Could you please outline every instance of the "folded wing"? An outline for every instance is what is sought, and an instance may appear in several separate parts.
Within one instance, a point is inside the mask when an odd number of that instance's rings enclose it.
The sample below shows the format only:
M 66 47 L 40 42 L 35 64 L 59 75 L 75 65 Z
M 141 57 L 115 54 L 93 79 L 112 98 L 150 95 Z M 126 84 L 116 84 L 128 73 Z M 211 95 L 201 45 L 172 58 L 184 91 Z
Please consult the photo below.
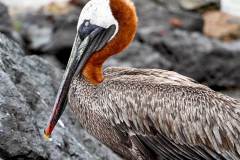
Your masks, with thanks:
M 103 85 L 98 94 L 99 98 L 99 103 L 106 114 L 107 118 L 111 120 L 112 124 L 121 132 L 126 133 L 138 140 L 139 147 L 144 146 L 152 151 L 160 157 L 168 159 L 240 159 L 240 105 L 239 101 L 229 97 L 213 91 L 207 87 L 197 83 L 191 79 L 170 71 L 160 70 L 117 68 L 112 68 L 105 71 L 106 76 L 106 80 Z

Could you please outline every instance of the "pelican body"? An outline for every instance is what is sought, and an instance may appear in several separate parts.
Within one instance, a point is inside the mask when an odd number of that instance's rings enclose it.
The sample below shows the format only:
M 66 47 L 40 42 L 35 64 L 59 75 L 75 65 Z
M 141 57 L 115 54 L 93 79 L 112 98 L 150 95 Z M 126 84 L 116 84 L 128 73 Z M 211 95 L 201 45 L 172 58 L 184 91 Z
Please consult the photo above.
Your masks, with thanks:
M 186 77 L 174 72 L 158 69 L 143 69 L 110 67 L 103 71 L 102 67 L 105 60 L 109 57 L 120 52 L 128 46 L 133 39 L 135 35 L 137 27 L 137 17 L 134 5 L 130 0 L 90 0 L 83 9 L 80 15 L 77 27 L 77 33 L 68 65 L 58 92 L 51 118 L 45 131 L 45 136 L 49 137 L 65 108 L 67 102 L 69 102 L 71 108 L 78 118 L 81 124 L 87 131 L 109 147 L 125 159 L 132 160 L 240 160 L 240 101 L 214 91 L 206 86 L 199 84 L 190 78 Z

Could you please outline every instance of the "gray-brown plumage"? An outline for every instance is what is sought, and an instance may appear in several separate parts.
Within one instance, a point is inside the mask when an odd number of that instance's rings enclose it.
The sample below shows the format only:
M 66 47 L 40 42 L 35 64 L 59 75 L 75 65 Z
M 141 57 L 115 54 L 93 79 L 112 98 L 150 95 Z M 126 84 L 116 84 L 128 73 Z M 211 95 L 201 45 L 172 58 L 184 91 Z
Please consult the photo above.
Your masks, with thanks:
M 240 101 L 234 99 L 212 90 L 207 87 L 197 83 L 193 80 L 173 72 L 157 69 L 110 68 L 105 71 L 105 79 L 100 85 L 96 86 L 90 84 L 81 77 L 76 77 L 72 83 L 69 93 L 69 100 L 71 108 L 78 116 L 81 123 L 90 133 L 122 155 L 128 155 L 128 159 L 136 160 L 141 159 L 152 159 L 150 160 L 161 159 L 177 160 L 186 159 L 217 159 L 236 160 L 240 159 Z
M 108 68 L 103 74 L 102 67 L 105 60 L 112 55 L 120 52 L 127 47 L 134 38 L 137 28 L 137 17 L 134 5 L 130 0 L 91 0 L 82 10 L 77 28 L 77 33 L 68 65 L 58 92 L 51 118 L 45 131 L 45 136 L 48 138 L 51 134 L 57 122 L 65 108 L 65 105 L 68 99 L 72 109 L 76 114 L 81 124 L 90 133 L 123 157 L 124 158 L 130 160 L 240 160 L 240 101 L 216 92 L 203 85 L 199 84 L 193 80 L 173 72 L 157 69 L 112 68 Z

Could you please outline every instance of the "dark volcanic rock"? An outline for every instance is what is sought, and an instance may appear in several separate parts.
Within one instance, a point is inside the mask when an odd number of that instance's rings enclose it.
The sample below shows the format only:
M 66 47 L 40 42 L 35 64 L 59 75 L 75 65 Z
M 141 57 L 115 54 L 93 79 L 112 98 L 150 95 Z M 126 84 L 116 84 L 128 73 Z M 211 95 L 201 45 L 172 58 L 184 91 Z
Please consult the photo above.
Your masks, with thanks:
M 0 1 L 0 32 L 5 34 L 6 35 L 11 38 L 13 38 L 14 35 L 13 30 L 11 19 L 8 12 L 8 8 L 2 3 Z
M 171 62 L 169 61 L 158 52 L 153 49 L 152 47 L 147 44 L 143 44 L 137 41 L 134 41 L 127 50 L 109 59 L 106 64 L 108 66 L 119 66 L 143 68 L 157 68 L 170 69 L 172 66 Z
M 81 9 L 79 8 L 75 8 L 70 12 L 64 15 L 56 15 L 53 17 L 52 17 L 54 20 L 53 29 L 54 27 L 53 33 L 51 39 L 51 41 L 43 47 L 43 52 L 47 53 L 58 54 L 66 54 L 66 50 L 71 50 L 73 43 L 77 30 L 77 25 L 78 19 Z M 69 51 L 68 54 L 70 53 Z
M 29 14 L 27 13 L 25 14 L 20 16 L 15 19 L 18 19 L 23 23 L 21 29 L 20 27 L 20 31 L 21 35 L 26 42 L 27 44 L 27 48 L 30 50 L 35 51 L 42 52 L 42 48 L 44 47 L 51 42 L 51 40 L 53 32 L 53 21 L 45 15 L 37 13 L 33 13 Z
M 58 86 L 61 78 L 62 72 L 51 65 L 46 61 L 36 56 L 24 56 L 24 52 L 20 49 L 18 45 L 14 43 L 2 34 L 0 34 L 0 141 L 0 159 L 42 159 L 50 159 L 54 160 L 65 159 L 83 159 L 87 160 L 100 159 L 106 159 L 113 160 L 118 158 L 107 149 L 77 126 L 76 120 L 69 110 L 64 114 L 59 124 L 53 134 L 53 142 L 47 142 L 42 138 L 43 130 L 48 120 L 53 104 Z
M 206 8 L 210 8 L 214 7 L 215 8 L 219 8 L 220 4 L 220 0 L 155 0 L 155 1 L 169 9 L 174 10 L 190 10 L 190 11 L 203 9 Z
M 234 89 L 236 90 L 230 90 L 222 91 L 224 95 L 225 94 L 235 98 L 240 99 L 240 90 L 238 89 Z
M 28 43 L 27 47 L 29 50 L 36 51 L 40 53 L 51 54 L 58 54 L 56 55 L 65 54 L 69 55 L 65 52 L 71 50 L 71 49 L 76 32 L 77 28 L 78 17 L 81 9 L 77 7 L 73 9 L 69 9 L 69 12 L 63 14 L 51 13 L 45 13 L 45 11 L 40 11 L 36 13 L 28 13 L 19 17 L 24 25 L 21 29 L 21 34 Z
M 156 52 L 160 55 L 158 60 L 152 61 L 156 64 L 159 64 L 166 61 L 170 67 L 166 67 L 166 65 L 159 66 L 159 67 L 176 71 L 193 78 L 212 87 L 226 88 L 231 87 L 240 87 L 240 49 L 238 41 L 231 43 L 223 43 L 219 41 L 208 38 L 201 34 L 201 32 L 195 33 L 195 31 L 201 31 L 203 23 L 202 18 L 200 15 L 194 13 L 184 12 L 177 10 L 174 12 L 161 7 L 152 1 L 145 2 L 144 0 L 135 1 L 138 10 L 139 20 L 139 28 L 137 38 L 142 44 L 141 45 L 149 45 L 147 46 L 153 49 L 141 51 L 137 49 L 129 50 L 128 55 L 137 51 L 140 53 L 135 55 L 142 57 L 144 51 L 148 60 L 150 55 L 154 56 Z M 118 64 L 128 62 L 126 59 L 119 58 Z M 136 64 L 133 58 L 131 60 L 133 64 L 129 66 L 135 66 L 142 67 Z M 174 29 L 173 25 L 181 29 L 182 30 Z M 156 65 L 146 65 L 149 67 L 156 67 Z M 145 61 L 144 57 L 143 59 L 138 61 L 140 62 Z M 140 63 L 145 67 L 146 63 Z M 211 1 L 206 0 L 206 4 Z M 219 1 L 215 1 L 216 5 Z
M 79 15 L 81 10 L 79 7 L 70 7 L 69 11 L 63 14 L 53 13 L 45 13 L 45 11 L 40 11 L 36 13 L 28 13 L 24 15 L 19 16 L 23 24 L 21 28 L 21 34 L 23 38 L 26 42 L 26 47 L 29 51 L 34 53 L 41 54 L 55 55 L 59 60 L 61 62 L 66 65 L 69 57 L 74 39 L 76 34 L 77 28 L 76 28 L 78 20 Z
M 75 5 L 82 7 L 89 1 L 87 0 L 69 0 L 69 3 Z
M 228 88 L 229 87 L 240 87 L 240 41 L 229 43 L 224 43 L 217 40 L 213 40 L 206 37 L 198 33 L 190 33 L 183 31 L 177 30 L 160 38 L 158 39 L 151 39 L 143 36 L 142 38 L 151 45 L 157 50 L 160 51 L 163 56 L 173 64 L 173 69 L 178 72 L 195 79 L 212 87 Z
M 145 31 L 146 34 L 146 31 L 155 31 L 157 35 L 163 34 L 163 33 L 175 28 L 179 28 L 190 31 L 197 31 L 202 32 L 203 28 L 203 19 L 201 15 L 197 13 L 188 12 L 176 10 L 169 10 L 152 1 L 145 2 L 147 1 L 143 0 L 135 0 L 135 3 L 137 10 L 139 18 L 139 30 L 140 34 L 141 32 Z

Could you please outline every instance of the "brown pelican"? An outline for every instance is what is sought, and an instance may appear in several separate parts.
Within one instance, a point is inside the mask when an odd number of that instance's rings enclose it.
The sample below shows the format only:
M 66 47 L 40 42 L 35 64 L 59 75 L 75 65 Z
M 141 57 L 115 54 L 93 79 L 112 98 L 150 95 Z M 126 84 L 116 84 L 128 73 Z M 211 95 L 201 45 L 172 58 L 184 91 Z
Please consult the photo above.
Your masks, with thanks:
M 45 137 L 50 136 L 68 101 L 73 111 L 77 116 L 81 124 L 87 131 L 124 158 L 131 160 L 211 160 L 213 159 L 240 160 L 240 101 L 229 97 L 214 91 L 207 87 L 198 83 L 191 79 L 174 72 L 158 69 L 113 68 L 108 68 L 104 71 L 102 70 L 104 61 L 109 57 L 120 52 L 127 47 L 134 37 L 137 26 L 137 18 L 134 5 L 130 0 L 90 0 L 83 9 L 80 15 L 77 27 L 77 33 L 67 68 L 57 96 L 53 112 L 47 128 L 45 130 Z

